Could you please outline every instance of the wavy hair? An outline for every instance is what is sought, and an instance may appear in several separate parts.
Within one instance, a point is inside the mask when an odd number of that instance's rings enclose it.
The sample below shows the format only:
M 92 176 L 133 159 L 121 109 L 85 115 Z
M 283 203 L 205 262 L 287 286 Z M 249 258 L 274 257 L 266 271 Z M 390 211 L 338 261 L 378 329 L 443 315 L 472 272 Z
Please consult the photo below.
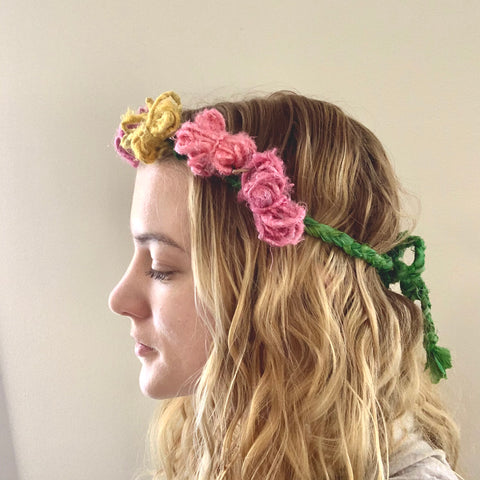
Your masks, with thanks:
M 440 403 L 424 369 L 425 354 L 421 346 L 423 322 L 419 308 L 407 298 L 384 288 L 375 269 L 331 246 L 308 236 L 299 244 L 275 249 L 258 240 L 250 211 L 236 201 L 236 192 L 219 178 L 206 179 L 191 176 L 189 192 L 192 263 L 198 304 L 213 318 L 211 351 L 192 396 L 163 401 L 151 424 L 149 439 L 155 465 L 154 478 L 213 480 L 253 480 L 388 479 L 388 458 L 399 448 L 402 438 L 396 428 L 406 416 L 413 418 L 416 430 L 434 447 L 443 449 L 453 467 L 457 458 L 457 429 Z M 307 203 L 309 215 L 323 223 L 342 230 L 360 242 L 369 244 L 382 254 L 396 246 L 401 231 L 400 186 L 380 142 L 372 132 L 331 104 L 287 92 L 278 92 L 267 97 L 212 105 L 224 115 L 228 132 L 244 131 L 255 138 L 259 152 L 275 147 L 286 163 L 287 174 L 295 185 L 294 200 Z M 183 121 L 192 119 L 197 110 L 185 111 Z

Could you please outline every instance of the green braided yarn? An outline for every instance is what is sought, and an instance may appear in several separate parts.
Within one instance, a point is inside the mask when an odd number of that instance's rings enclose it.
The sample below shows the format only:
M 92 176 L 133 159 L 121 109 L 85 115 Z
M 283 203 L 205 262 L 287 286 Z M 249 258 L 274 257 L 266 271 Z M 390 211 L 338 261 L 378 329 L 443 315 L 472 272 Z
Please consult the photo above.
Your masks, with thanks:
M 408 298 L 413 301 L 417 300 L 420 302 L 424 320 L 424 338 L 423 343 L 427 356 L 426 368 L 430 370 L 431 379 L 433 383 L 438 383 L 440 379 L 447 378 L 446 370 L 452 366 L 451 359 L 451 355 L 448 349 L 437 346 L 438 338 L 431 314 L 431 303 L 429 297 L 429 292 L 421 275 L 425 268 L 425 244 L 422 238 L 417 236 L 409 236 L 404 241 L 389 252 L 394 265 L 391 271 L 379 273 L 387 289 L 390 284 L 399 282 L 402 293 Z M 403 260 L 403 255 L 408 248 L 414 248 L 414 260 L 409 266 Z
M 347 234 L 327 225 L 321 224 L 307 215 L 304 220 L 305 228 L 305 232 L 311 236 L 318 238 L 327 243 L 332 244 L 342 249 L 350 256 L 362 259 L 379 271 L 384 270 L 391 269 L 393 265 L 391 258 L 387 254 L 382 255 L 378 253 L 368 245 L 359 243 Z
M 228 175 L 230 176 L 225 176 L 224 178 L 227 183 L 237 191 L 239 191 L 241 188 L 241 177 L 238 175 Z
M 438 383 L 441 378 L 447 378 L 445 369 L 452 368 L 450 350 L 437 346 L 438 338 L 431 314 L 431 304 L 428 290 L 421 276 L 425 268 L 425 244 L 422 238 L 415 236 L 409 236 L 389 252 L 385 254 L 380 254 L 366 244 L 361 244 L 352 239 L 349 235 L 327 225 L 321 224 L 307 215 L 304 221 L 306 233 L 327 243 L 335 245 L 345 251 L 348 255 L 362 259 L 378 270 L 381 279 L 387 289 L 392 284 L 399 283 L 402 293 L 412 301 L 419 300 L 424 320 L 424 337 L 423 344 L 426 351 L 427 359 L 425 368 L 430 370 L 430 376 L 433 383 Z M 403 255 L 408 248 L 414 248 L 414 261 L 408 266 L 403 260 Z

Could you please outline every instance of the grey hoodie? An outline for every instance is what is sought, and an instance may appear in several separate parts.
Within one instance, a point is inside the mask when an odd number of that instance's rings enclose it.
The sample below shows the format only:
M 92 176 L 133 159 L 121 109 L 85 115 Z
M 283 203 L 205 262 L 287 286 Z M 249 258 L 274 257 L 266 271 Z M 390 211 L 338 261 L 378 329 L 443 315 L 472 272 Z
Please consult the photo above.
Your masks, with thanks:
M 416 434 L 409 434 L 399 450 L 389 461 L 390 480 L 459 480 L 457 476 L 446 461 L 445 453 L 442 450 L 434 449 Z

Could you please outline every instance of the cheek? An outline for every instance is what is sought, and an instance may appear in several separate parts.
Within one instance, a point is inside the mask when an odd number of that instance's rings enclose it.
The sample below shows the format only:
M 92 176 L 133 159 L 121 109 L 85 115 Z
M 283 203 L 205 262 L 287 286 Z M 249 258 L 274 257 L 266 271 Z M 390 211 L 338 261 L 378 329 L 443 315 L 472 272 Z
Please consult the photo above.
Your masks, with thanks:
M 144 362 L 141 374 L 140 383 L 145 394 L 154 398 L 168 398 L 192 393 L 194 384 L 207 360 L 211 342 L 208 328 L 198 316 L 195 306 L 193 281 L 177 282 L 168 285 L 162 284 L 155 289 L 155 297 L 152 297 L 153 329 L 154 345 L 157 349 L 158 353 L 152 362 Z
M 165 348 L 169 347 L 177 352 L 178 355 L 185 355 L 190 357 L 192 353 L 204 352 L 208 343 L 209 334 L 203 321 L 199 317 L 195 305 L 193 284 L 193 280 L 189 280 L 185 282 L 171 285 L 167 288 L 159 290 L 156 296 L 154 316 L 155 329 L 158 336 L 158 341 L 164 344 Z

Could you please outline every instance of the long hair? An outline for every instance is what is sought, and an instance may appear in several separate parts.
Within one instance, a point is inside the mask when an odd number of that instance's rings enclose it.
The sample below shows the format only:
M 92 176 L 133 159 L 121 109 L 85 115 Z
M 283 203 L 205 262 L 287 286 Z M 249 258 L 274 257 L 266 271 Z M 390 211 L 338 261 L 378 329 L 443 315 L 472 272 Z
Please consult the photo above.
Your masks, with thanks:
M 386 289 L 374 268 L 319 240 L 307 236 L 299 245 L 273 248 L 258 239 L 250 210 L 236 201 L 236 192 L 219 178 L 206 179 L 191 176 L 189 192 L 192 263 L 198 305 L 213 318 L 211 351 L 193 395 L 163 402 L 150 428 L 151 451 L 156 463 L 155 478 L 213 480 L 343 480 L 388 478 L 388 459 L 403 441 L 398 426 L 409 416 L 418 432 L 434 447 L 443 449 L 453 467 L 457 457 L 457 429 L 442 407 L 424 369 L 425 354 L 421 346 L 423 322 L 419 308 L 403 296 Z M 259 152 L 276 147 L 294 187 L 293 199 L 306 204 L 310 217 L 336 228 L 383 253 L 395 247 L 401 231 L 400 187 L 383 148 L 372 132 L 331 104 L 283 91 L 267 97 L 213 105 L 225 118 L 228 132 L 245 131 L 255 139 Z M 185 111 L 183 121 L 192 119 L 197 111 Z

